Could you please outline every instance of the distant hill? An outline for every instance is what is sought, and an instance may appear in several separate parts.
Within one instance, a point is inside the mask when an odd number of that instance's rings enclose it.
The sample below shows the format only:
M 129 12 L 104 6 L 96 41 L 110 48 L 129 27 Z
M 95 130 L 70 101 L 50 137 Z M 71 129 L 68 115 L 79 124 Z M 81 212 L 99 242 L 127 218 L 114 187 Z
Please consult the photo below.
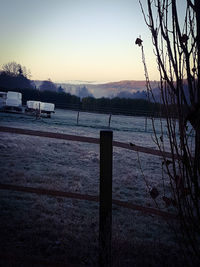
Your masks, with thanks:
M 112 98 L 117 96 L 122 97 L 127 97 L 129 92 L 130 95 L 131 93 L 131 98 L 134 98 L 134 93 L 145 91 L 146 91 L 146 82 L 144 81 L 133 81 L 125 80 L 127 81 L 112 82 L 101 84 L 92 85 L 94 84 L 85 85 L 87 86 L 89 90 L 91 90 L 94 96 L 99 97 L 105 96 L 106 97 L 110 97 Z M 157 82 L 151 82 L 153 88 L 157 87 Z
M 77 95 L 77 92 L 82 89 L 81 88 L 85 87 L 89 90 L 87 91 L 96 98 L 105 97 L 114 98 L 112 97 L 129 98 L 140 98 L 145 99 L 146 97 L 146 92 L 145 94 L 146 88 L 146 82 L 144 81 L 124 80 L 126 81 L 113 82 L 103 83 L 98 83 L 81 82 L 79 83 L 70 81 L 69 83 L 56 83 L 57 86 L 61 86 L 65 91 L 75 95 Z M 158 82 L 154 81 L 151 82 L 152 88 L 157 88 L 158 86 Z M 36 87 L 40 87 L 41 81 L 34 81 L 36 85 Z
M 102 84 L 100 84 L 102 87 L 111 88 L 116 88 L 118 90 L 126 90 L 124 89 L 129 90 L 138 90 L 145 89 L 146 81 L 142 80 L 143 81 L 127 80 L 123 80 L 125 81 L 114 82 L 106 83 L 101 85 Z M 152 87 L 153 87 L 157 86 L 157 82 L 156 81 L 152 81 L 151 83 Z

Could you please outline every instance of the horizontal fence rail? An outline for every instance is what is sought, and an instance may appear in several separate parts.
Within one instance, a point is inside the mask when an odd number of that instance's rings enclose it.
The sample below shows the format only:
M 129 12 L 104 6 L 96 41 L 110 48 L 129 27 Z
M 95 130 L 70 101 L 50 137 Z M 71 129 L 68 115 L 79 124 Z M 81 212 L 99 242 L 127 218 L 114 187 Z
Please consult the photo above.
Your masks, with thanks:
M 90 195 L 77 193 L 59 191 L 55 190 L 49 190 L 41 188 L 27 187 L 8 184 L 0 184 L 0 189 L 2 190 L 6 190 L 22 192 L 32 193 L 40 195 L 44 195 L 58 197 L 71 198 L 80 200 L 84 200 L 96 202 L 99 202 L 99 196 Z M 119 200 L 112 199 L 112 203 L 118 206 L 124 207 L 130 209 L 139 211 L 145 214 L 151 214 L 156 215 L 165 219 L 175 219 L 178 217 L 174 214 L 148 207 L 145 207 L 127 202 Z
M 16 128 L 10 127 L 0 126 L 0 132 L 4 132 L 17 134 L 32 135 L 30 136 L 46 137 L 50 138 L 66 140 L 71 141 L 85 142 L 88 143 L 98 144 L 100 143 L 99 138 L 87 137 L 83 136 L 71 135 L 59 133 L 50 132 L 40 131 L 25 129 Z M 117 141 L 113 141 L 113 146 L 122 148 L 134 151 L 153 155 L 168 158 L 172 158 L 172 154 L 168 152 L 164 152 L 159 150 L 154 149 L 140 146 L 130 143 L 119 142 Z M 173 158 L 178 158 L 175 154 Z
M 5 261 L 9 263 L 9 265 L 3 265 L 3 262 L 1 266 L 30 266 L 55 267 L 61 267 L 65 266 L 70 267 L 76 267 L 78 266 L 69 262 L 68 262 L 64 264 L 61 262 L 50 261 L 46 259 L 38 259 L 37 257 L 25 256 L 26 255 L 20 256 L 19 254 L 8 252 L 10 253 L 4 253 L 0 252 L 0 262 L 3 261 L 1 262 Z

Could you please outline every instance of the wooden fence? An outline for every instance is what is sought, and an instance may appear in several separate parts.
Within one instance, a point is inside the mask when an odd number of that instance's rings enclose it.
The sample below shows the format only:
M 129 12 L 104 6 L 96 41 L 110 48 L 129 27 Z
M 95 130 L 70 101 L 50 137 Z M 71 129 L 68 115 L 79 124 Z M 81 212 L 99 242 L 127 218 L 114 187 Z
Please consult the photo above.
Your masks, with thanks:
M 64 134 L 51 132 L 40 131 L 25 129 L 16 128 L 0 126 L 0 132 L 4 132 L 11 133 L 28 135 L 41 137 L 45 137 L 57 139 L 61 139 L 71 141 L 85 142 L 87 143 L 100 144 L 100 139 L 96 138 L 90 137 L 81 136 Z M 139 146 L 132 143 L 127 143 L 115 141 L 112 142 L 113 146 L 139 152 L 153 155 L 167 158 L 171 158 L 172 157 L 171 153 L 167 152 L 161 152 L 160 150 Z
M 112 199 L 112 154 L 113 146 L 158 156 L 162 156 L 169 159 L 172 155 L 168 152 L 163 152 L 149 148 L 138 146 L 134 144 L 129 144 L 121 142 L 113 141 L 112 131 L 100 131 L 100 139 L 96 138 L 63 134 L 59 133 L 47 132 L 24 129 L 15 128 L 0 126 L 0 132 L 26 135 L 60 139 L 72 141 L 84 142 L 96 144 L 100 144 L 100 196 L 85 195 L 76 193 L 42 189 L 38 188 L 27 187 L 5 184 L 0 184 L 0 190 L 8 190 L 32 193 L 43 195 L 57 196 L 62 197 L 73 198 L 90 201 L 100 202 L 99 211 L 99 266 L 103 267 L 106 266 L 111 267 L 111 244 L 112 236 L 111 238 L 112 228 L 112 203 L 123 207 L 140 211 L 146 213 L 154 214 L 166 219 L 172 219 L 176 218 L 176 215 L 161 211 L 156 209 L 145 207 L 122 201 Z

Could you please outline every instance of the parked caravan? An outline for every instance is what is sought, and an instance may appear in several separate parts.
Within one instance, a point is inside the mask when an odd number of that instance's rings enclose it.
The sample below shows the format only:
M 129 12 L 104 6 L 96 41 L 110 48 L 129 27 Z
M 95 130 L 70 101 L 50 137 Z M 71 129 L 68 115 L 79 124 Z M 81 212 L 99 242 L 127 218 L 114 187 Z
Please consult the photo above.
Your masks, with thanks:
M 6 106 L 9 107 L 18 107 L 18 108 L 22 106 L 22 94 L 18 92 L 16 92 L 8 91 L 7 93 L 6 102 Z
M 22 94 L 18 92 L 9 91 L 7 92 L 0 92 L 0 111 L 7 112 L 21 113 L 23 108 L 22 107 Z

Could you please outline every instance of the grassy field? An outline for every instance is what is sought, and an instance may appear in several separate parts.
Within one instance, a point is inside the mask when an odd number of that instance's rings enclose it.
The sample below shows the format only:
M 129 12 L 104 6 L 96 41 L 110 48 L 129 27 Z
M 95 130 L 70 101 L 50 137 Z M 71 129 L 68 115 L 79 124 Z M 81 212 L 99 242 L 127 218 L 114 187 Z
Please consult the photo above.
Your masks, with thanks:
M 70 262 L 71 266 L 96 266 L 98 262 L 98 203 L 81 200 L 70 199 L 59 197 L 41 196 L 33 194 L 0 190 L 0 197 L 1 221 L 0 219 L 1 250 L 4 266 L 11 264 L 22 266 L 36 266 L 54 265 L 67 266 Z M 94 195 L 98 195 L 99 185 L 99 149 L 97 145 L 48 139 L 49 138 L 34 137 L 0 133 L 0 147 L 1 151 L 0 162 L 1 183 L 28 186 Z M 113 266 L 178 266 L 182 260 L 177 256 L 178 246 L 175 241 L 175 237 L 165 220 L 154 215 L 145 215 L 140 212 L 113 205 Z M 130 151 L 123 153 L 121 149 L 115 147 L 114 151 L 113 192 L 113 198 L 149 207 L 155 207 L 155 203 L 150 197 L 140 170 L 137 159 L 137 154 Z M 149 184 L 153 185 L 162 190 L 162 182 L 158 178 L 160 174 L 160 163 L 150 156 L 141 154 L 140 159 L 144 168 L 144 172 Z M 166 210 L 161 200 L 162 193 L 158 198 L 160 208 Z

